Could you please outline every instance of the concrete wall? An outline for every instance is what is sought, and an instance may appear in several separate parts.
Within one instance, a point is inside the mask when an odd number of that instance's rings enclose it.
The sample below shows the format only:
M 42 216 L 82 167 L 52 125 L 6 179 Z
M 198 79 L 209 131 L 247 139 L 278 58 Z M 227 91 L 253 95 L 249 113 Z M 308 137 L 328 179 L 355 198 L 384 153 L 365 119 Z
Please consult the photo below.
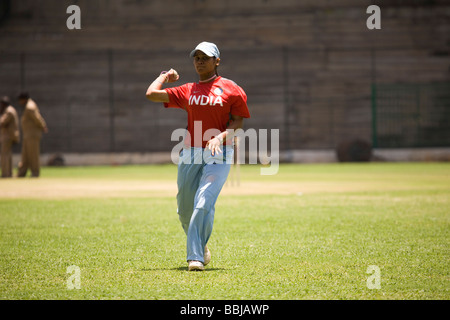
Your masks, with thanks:
M 49 125 L 50 133 L 43 139 L 42 152 L 49 153 L 168 152 L 176 142 L 169 141 L 172 130 L 186 127 L 186 114 L 180 110 L 164 110 L 161 105 L 148 102 L 144 95 L 147 88 L 160 71 L 172 67 L 179 71 L 182 83 L 197 80 L 188 53 L 199 42 L 205 40 L 217 42 L 222 54 L 221 74 L 236 81 L 247 93 L 252 118 L 245 122 L 246 128 L 280 129 L 280 149 L 285 150 L 312 149 L 334 149 L 342 140 L 358 138 L 371 141 L 371 84 L 379 83 L 450 81 L 449 63 L 450 41 L 450 4 L 446 1 L 415 1 L 307 0 L 303 1 L 285 0 L 214 1 L 194 0 L 175 1 L 105 0 L 81 0 L 77 1 L 55 0 L 11 0 L 9 18 L 0 24 L 0 94 L 14 96 L 24 88 L 34 97 Z M 68 30 L 66 26 L 66 7 L 75 3 L 81 7 L 81 30 Z M 381 30 L 368 30 L 366 26 L 366 7 L 377 3 L 381 8 Z

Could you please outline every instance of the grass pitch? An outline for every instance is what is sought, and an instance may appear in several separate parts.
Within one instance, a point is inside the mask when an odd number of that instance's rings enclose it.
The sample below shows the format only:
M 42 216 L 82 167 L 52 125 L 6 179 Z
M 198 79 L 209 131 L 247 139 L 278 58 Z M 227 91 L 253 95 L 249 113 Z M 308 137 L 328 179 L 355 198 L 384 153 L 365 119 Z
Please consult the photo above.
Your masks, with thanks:
M 450 164 L 445 163 L 379 163 L 363 164 L 282 165 L 276 176 L 261 176 L 257 165 L 240 166 L 240 184 L 229 180 L 217 202 L 214 230 L 209 243 L 213 258 L 205 272 L 188 272 L 185 260 L 185 238 L 176 213 L 176 165 L 111 167 L 43 168 L 41 178 L 0 180 L 0 299 L 11 299 L 263 299 L 449 299 Z M 379 267 L 379 289 L 372 289 L 374 273 L 366 273 L 370 265 Z M 79 268 L 79 289 L 70 289 L 75 274 L 66 270 L 73 265 Z

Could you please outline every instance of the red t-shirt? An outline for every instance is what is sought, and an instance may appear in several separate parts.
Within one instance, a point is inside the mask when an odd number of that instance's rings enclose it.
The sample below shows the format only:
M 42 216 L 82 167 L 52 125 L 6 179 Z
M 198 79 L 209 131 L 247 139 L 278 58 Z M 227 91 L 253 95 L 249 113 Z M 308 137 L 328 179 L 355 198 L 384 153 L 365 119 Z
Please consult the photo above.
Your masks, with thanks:
M 164 103 L 165 108 L 178 108 L 186 110 L 188 114 L 188 131 L 190 135 L 190 141 L 185 138 L 185 145 L 189 146 L 206 148 L 206 142 L 221 132 L 225 131 L 231 120 L 231 115 L 240 116 L 244 118 L 249 118 L 250 116 L 247 104 L 247 97 L 242 88 L 232 81 L 219 76 L 213 81 L 206 83 L 188 83 L 181 86 L 165 89 L 169 96 L 169 103 Z M 204 138 L 204 133 L 210 129 L 216 129 L 208 132 Z M 231 141 L 227 141 L 226 144 L 231 144 Z

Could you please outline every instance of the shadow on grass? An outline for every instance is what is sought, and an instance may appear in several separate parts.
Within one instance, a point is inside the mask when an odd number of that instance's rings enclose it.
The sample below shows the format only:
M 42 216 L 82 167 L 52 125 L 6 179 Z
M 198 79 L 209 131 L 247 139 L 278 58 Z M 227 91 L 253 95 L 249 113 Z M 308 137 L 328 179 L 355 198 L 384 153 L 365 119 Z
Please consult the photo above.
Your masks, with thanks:
M 179 266 L 181 267 L 167 268 L 147 268 L 141 269 L 139 270 L 145 272 L 154 271 L 188 271 L 188 267 L 186 266 Z M 223 268 L 218 268 L 210 267 L 212 268 L 205 267 L 205 272 L 214 271 L 218 271 L 227 270 Z

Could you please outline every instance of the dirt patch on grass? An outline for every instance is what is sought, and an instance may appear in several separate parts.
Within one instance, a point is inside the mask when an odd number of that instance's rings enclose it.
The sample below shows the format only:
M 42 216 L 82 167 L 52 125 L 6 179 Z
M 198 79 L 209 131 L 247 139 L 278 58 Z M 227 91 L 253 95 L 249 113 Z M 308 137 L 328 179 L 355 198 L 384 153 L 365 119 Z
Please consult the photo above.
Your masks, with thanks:
M 118 197 L 175 197 L 177 193 L 176 181 L 166 180 L 119 180 L 107 179 L 103 180 L 85 179 L 44 178 L 32 179 L 14 179 L 0 180 L 0 199 L 17 199 L 22 198 L 45 199 L 97 198 Z M 336 192 L 343 192 L 380 190 L 380 186 L 376 184 L 363 184 L 355 182 L 320 182 L 308 181 L 290 182 L 276 181 L 271 182 L 245 181 L 240 181 L 239 186 L 236 182 L 228 181 L 221 192 L 222 195 L 299 195 L 311 193 Z

